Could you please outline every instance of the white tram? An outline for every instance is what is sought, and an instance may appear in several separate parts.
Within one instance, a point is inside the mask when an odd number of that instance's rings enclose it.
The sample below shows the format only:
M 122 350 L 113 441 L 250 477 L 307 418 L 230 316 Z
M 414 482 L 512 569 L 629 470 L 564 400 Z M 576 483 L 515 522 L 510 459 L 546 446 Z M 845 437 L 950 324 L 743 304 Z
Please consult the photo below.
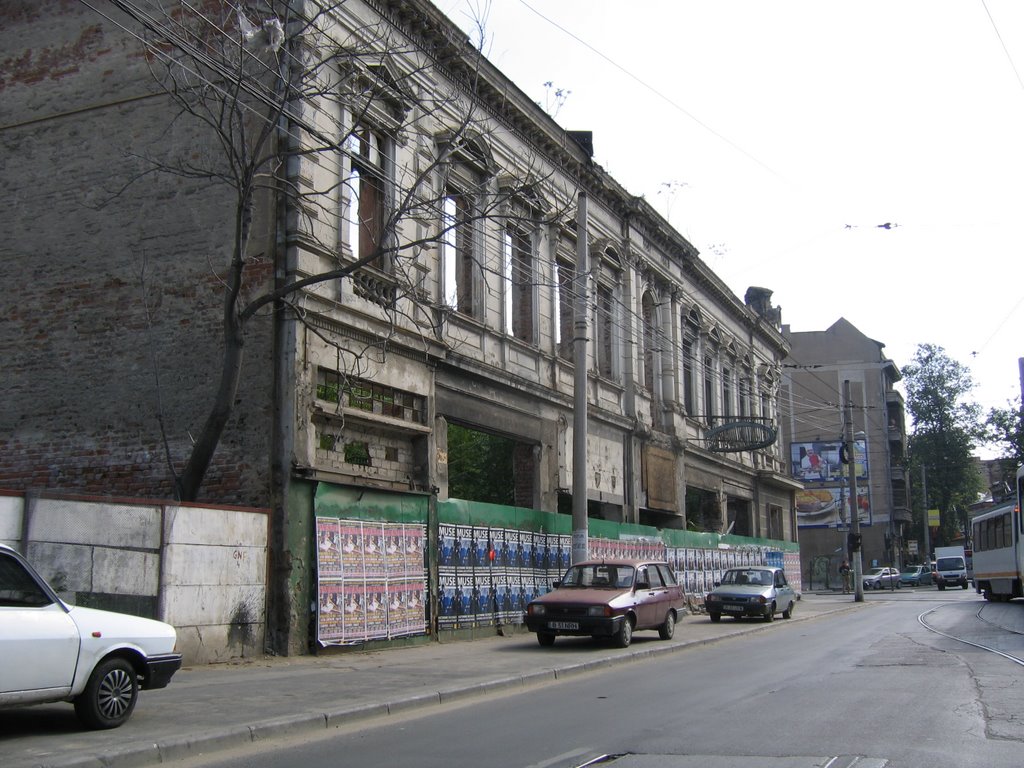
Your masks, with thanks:
M 1005 601 L 1024 595 L 1022 585 L 1024 570 L 1024 518 L 1021 514 L 1021 500 L 1024 493 L 1024 468 L 1020 468 L 1016 476 L 1016 502 L 996 507 L 972 518 L 974 580 L 976 591 L 990 601 Z

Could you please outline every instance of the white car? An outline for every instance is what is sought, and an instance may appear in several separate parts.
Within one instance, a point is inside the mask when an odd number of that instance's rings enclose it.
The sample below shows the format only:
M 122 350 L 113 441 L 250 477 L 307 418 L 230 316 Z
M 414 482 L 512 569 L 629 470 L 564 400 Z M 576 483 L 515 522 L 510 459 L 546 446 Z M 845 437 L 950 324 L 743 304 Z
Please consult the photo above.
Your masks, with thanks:
M 752 566 L 734 568 L 724 571 L 721 582 L 705 597 L 705 606 L 711 622 L 718 622 L 723 615 L 730 615 L 738 619 L 747 616 L 758 617 L 768 622 L 773 621 L 776 613 L 780 613 L 785 620 L 791 618 L 798 596 L 787 580 L 783 569 L 778 567 Z
M 175 651 L 176 633 L 173 627 L 162 622 L 124 614 L 66 605 L 19 553 L 0 543 L 0 709 L 34 704 L 63 701 L 73 702 L 77 716 L 86 727 L 101 729 L 119 727 L 131 716 L 140 689 L 164 688 L 182 663 L 182 656 Z

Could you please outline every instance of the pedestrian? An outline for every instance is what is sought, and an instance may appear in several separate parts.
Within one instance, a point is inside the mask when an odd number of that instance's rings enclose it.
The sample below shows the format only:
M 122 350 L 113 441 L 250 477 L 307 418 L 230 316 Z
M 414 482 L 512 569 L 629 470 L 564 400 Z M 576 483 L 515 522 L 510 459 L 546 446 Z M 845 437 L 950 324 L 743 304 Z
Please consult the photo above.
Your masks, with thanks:
M 850 591 L 850 567 L 847 560 L 844 559 L 839 569 L 842 578 L 843 588 L 843 593 L 847 595 Z

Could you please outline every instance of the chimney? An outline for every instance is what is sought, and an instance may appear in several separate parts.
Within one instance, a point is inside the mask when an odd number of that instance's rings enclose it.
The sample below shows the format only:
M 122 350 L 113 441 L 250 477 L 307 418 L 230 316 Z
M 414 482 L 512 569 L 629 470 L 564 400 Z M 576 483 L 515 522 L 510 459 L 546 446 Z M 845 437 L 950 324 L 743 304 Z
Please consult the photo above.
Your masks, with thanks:
M 567 131 L 568 136 L 578 144 L 582 148 L 589 158 L 593 158 L 594 151 L 593 144 L 593 131 Z
M 781 307 L 773 307 L 771 303 L 772 290 L 765 288 L 752 286 L 747 289 L 744 298 L 745 304 L 755 313 L 778 329 L 781 325 Z

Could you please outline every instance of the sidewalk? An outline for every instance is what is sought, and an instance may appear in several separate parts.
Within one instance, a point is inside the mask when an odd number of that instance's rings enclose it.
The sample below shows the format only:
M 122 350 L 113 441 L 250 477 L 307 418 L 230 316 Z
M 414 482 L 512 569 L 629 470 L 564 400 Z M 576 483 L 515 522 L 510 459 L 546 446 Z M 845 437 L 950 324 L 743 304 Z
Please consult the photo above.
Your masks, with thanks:
M 789 622 L 777 618 L 775 625 L 754 621 L 711 623 L 705 615 L 688 615 L 679 622 L 673 641 L 660 641 L 656 632 L 638 632 L 627 650 L 578 638 L 560 638 L 553 648 L 541 648 L 533 635 L 525 633 L 375 652 L 327 651 L 319 656 L 244 660 L 238 663 L 183 668 L 164 690 L 142 692 L 136 711 L 126 725 L 108 732 L 81 731 L 70 704 L 50 705 L 0 712 L 0 745 L 4 768 L 48 767 L 53 768 L 135 768 L 307 731 L 319 731 L 349 723 L 479 696 L 512 692 L 621 664 L 646 659 L 745 633 L 770 630 L 786 624 L 861 607 L 850 596 L 805 594 Z

